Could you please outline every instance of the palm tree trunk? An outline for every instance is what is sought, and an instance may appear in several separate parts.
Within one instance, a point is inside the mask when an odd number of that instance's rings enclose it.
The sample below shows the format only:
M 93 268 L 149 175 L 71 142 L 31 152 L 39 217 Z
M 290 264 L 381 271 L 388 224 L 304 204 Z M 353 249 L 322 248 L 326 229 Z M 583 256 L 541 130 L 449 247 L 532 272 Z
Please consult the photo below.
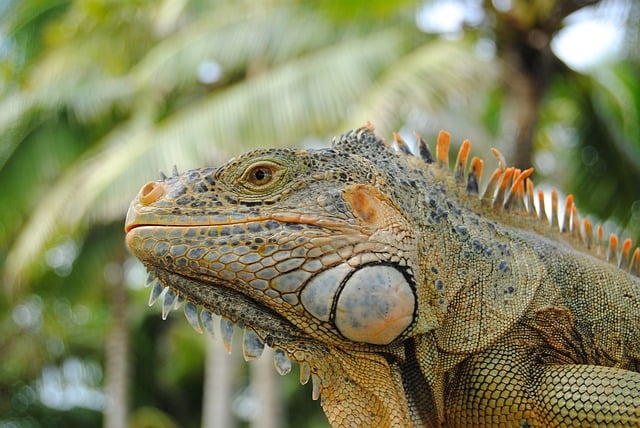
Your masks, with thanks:
M 582 7 L 596 4 L 601 0 L 557 0 L 551 4 L 546 13 L 541 13 L 548 5 L 542 6 L 543 1 L 523 3 L 521 7 L 529 7 L 531 13 L 540 13 L 533 19 L 528 14 L 524 14 L 517 8 L 501 11 L 496 10 L 493 2 L 485 1 L 485 6 L 494 13 L 497 20 L 495 27 L 497 45 L 501 56 L 504 60 L 504 72 L 508 101 L 508 110 L 514 115 L 509 119 L 514 121 L 514 145 L 509 157 L 517 168 L 527 168 L 532 165 L 533 141 L 539 119 L 540 105 L 548 88 L 552 75 L 561 65 L 551 49 L 551 39 L 562 26 L 564 18 Z
M 105 355 L 105 401 L 103 425 L 106 428 L 127 428 L 128 411 L 129 347 L 127 307 L 128 302 L 126 288 L 123 279 L 107 285 L 111 300 L 111 328 L 106 338 Z
M 265 347 L 263 355 L 251 364 L 251 390 L 258 400 L 258 411 L 251 423 L 251 428 L 280 428 L 284 427 L 282 419 L 282 398 L 280 393 L 281 385 L 281 380 L 274 369 L 273 362 L 273 349 Z
M 207 340 L 203 402 L 202 428 L 233 428 L 235 425 L 235 419 L 231 411 L 235 388 L 235 375 L 238 358 L 237 352 L 232 355 L 228 355 L 221 343 L 211 340 Z
M 515 166 L 524 169 L 532 166 L 533 141 L 539 119 L 540 105 L 547 88 L 546 79 L 550 74 L 550 70 L 540 70 L 540 75 L 531 75 L 530 70 L 522 69 L 521 64 L 513 63 L 508 66 L 510 70 L 505 73 L 509 82 L 508 93 L 508 102 L 515 126 L 514 144 L 509 157 Z

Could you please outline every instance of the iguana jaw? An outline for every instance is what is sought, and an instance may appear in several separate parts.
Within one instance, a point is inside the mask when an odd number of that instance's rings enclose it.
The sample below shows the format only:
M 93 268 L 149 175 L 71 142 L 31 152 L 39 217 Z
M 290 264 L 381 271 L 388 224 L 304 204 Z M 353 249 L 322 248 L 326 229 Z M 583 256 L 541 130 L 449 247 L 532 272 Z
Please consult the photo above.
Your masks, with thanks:
M 216 284 L 172 273 L 163 269 L 149 267 L 150 277 L 155 277 L 162 287 L 166 287 L 186 302 L 201 308 L 200 317 L 203 322 L 205 331 L 211 335 L 215 335 L 213 325 L 204 320 L 208 315 L 202 315 L 202 311 L 221 317 L 222 323 L 228 322 L 243 329 L 249 328 L 258 335 L 262 343 L 274 348 L 286 348 L 295 342 L 310 342 L 310 338 L 286 320 L 261 304 L 234 290 L 227 285 Z M 196 331 L 201 331 L 199 322 L 195 322 L 187 317 L 188 321 Z M 222 337 L 225 346 L 229 352 L 231 345 L 228 337 Z M 163 316 L 172 308 L 165 309 L 163 304 Z M 252 359 L 251 355 L 245 353 L 245 359 Z M 152 290 L 152 296 L 157 293 Z M 225 326 L 221 331 L 229 327 Z
M 349 350 L 328 346 L 310 337 L 283 318 L 243 295 L 221 284 L 214 284 L 183 276 L 149 266 L 149 285 L 162 288 L 163 295 L 152 292 L 152 299 L 163 297 L 163 318 L 176 306 L 174 296 L 167 307 L 166 295 L 170 292 L 185 299 L 185 315 L 189 304 L 201 306 L 201 316 L 206 331 L 212 336 L 213 331 L 210 314 L 220 314 L 222 339 L 227 351 L 231 352 L 231 337 L 225 335 L 231 325 L 244 329 L 243 354 L 246 360 L 260 358 L 264 344 L 274 348 L 274 366 L 279 375 L 285 375 L 292 369 L 291 360 L 299 363 L 299 380 L 302 385 L 312 380 L 312 398 L 316 400 L 323 396 L 322 403 L 330 423 L 340 424 L 350 420 L 352 415 L 362 411 L 367 417 L 360 423 L 372 426 L 391 426 L 409 418 L 406 414 L 406 401 L 400 385 L 395 385 L 388 373 L 391 369 L 386 359 L 380 354 L 359 350 Z M 187 315 L 188 322 L 201 334 L 202 328 Z M 388 350 L 392 355 L 400 351 L 392 347 Z M 382 376 L 371 376 L 379 372 Z M 345 396 L 350 397 L 348 401 L 343 400 Z
M 293 319 L 292 324 L 303 334 L 328 345 L 361 350 L 380 351 L 379 345 L 386 345 L 397 339 L 412 323 L 416 315 L 415 300 L 410 269 L 401 265 L 401 254 L 383 242 L 357 245 L 368 238 L 353 230 L 343 233 L 312 224 L 283 223 L 272 220 L 224 225 L 192 226 L 151 225 L 136 221 L 136 216 L 128 216 L 126 245 L 153 272 L 172 271 L 177 279 L 187 278 L 195 284 L 206 284 L 208 288 L 228 289 L 246 298 L 246 306 L 259 305 L 282 319 Z M 196 297 L 188 286 L 177 287 L 170 277 L 162 283 L 197 304 L 209 303 L 209 297 L 205 292 Z M 381 317 L 368 304 L 381 304 L 387 312 Z M 365 287 L 375 294 L 370 297 L 359 289 L 373 280 L 374 284 Z M 386 260 L 390 252 L 399 264 L 389 265 Z M 250 243 L 244 233 L 250 230 L 253 234 Z M 287 242 L 281 242 L 277 236 L 287 236 Z M 295 216 L 281 216 L 290 220 Z M 203 240 L 204 244 L 197 244 L 196 240 Z
M 276 371 L 281 375 L 286 375 L 292 370 L 292 360 L 299 364 L 299 382 L 304 385 L 311 379 L 313 385 L 312 396 L 314 400 L 319 398 L 321 390 L 321 370 L 317 363 L 326 353 L 325 347 L 320 343 L 314 341 L 286 320 L 254 301 L 224 285 L 210 283 L 149 266 L 149 276 L 146 285 L 152 287 L 150 305 L 160 298 L 163 302 L 162 315 L 165 319 L 170 311 L 177 308 L 179 302 L 183 301 L 185 316 L 196 332 L 203 333 L 203 328 L 213 340 L 219 333 L 227 352 L 231 353 L 234 329 L 240 328 L 243 332 L 243 355 L 246 361 L 262 357 L 265 344 L 274 349 L 273 361 Z M 219 317 L 220 329 L 215 329 L 214 320 Z M 201 312 L 198 318 L 198 306 Z
M 180 275 L 149 265 L 148 286 L 152 287 L 150 304 L 161 299 L 164 319 L 184 299 L 183 305 L 188 322 L 199 333 L 206 331 L 211 336 L 221 333 L 223 345 L 231 353 L 231 338 L 234 327 L 240 327 L 244 332 L 242 352 L 246 361 L 260 358 L 265 344 L 274 349 L 274 366 L 279 375 L 287 375 L 292 369 L 292 361 L 299 363 L 299 381 L 303 385 L 312 380 L 312 398 L 316 400 L 323 396 L 323 406 L 331 423 L 349 418 L 350 412 L 342 405 L 345 395 L 352 397 L 348 407 L 368 409 L 365 413 L 371 418 L 369 422 L 377 426 L 387 426 L 404 412 L 402 388 L 392 382 L 390 378 L 383 384 L 373 382 L 370 373 L 377 372 L 387 373 L 390 369 L 385 358 L 374 352 L 329 346 L 307 335 L 282 317 L 255 301 L 223 284 L 216 284 Z M 212 314 L 220 315 L 220 329 L 214 331 Z M 192 315 L 198 312 L 197 307 L 201 307 L 200 312 L 201 322 Z M 393 354 L 399 352 L 393 346 L 387 351 Z

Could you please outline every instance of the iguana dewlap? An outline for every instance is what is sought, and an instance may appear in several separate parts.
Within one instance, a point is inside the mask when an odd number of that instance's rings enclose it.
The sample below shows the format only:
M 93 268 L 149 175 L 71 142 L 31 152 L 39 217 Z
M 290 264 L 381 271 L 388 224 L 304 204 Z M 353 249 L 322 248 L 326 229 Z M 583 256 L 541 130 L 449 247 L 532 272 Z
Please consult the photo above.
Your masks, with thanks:
M 627 240 L 620 246 L 615 235 L 603 243 L 602 229 L 580 220 L 570 196 L 564 214 L 559 220 L 556 194 L 549 209 L 528 178 L 531 172 L 507 168 L 498 153 L 499 164 L 482 193 L 478 191 L 483 162 L 474 157 L 467 169 L 469 142 L 462 144 L 453 172 L 449 169 L 447 134 L 440 134 L 434 158 L 420 137 L 417 158 L 397 135 L 394 146 L 381 141 L 368 126 L 336 138 L 331 149 L 311 150 L 277 149 L 252 151 L 218 168 L 195 169 L 146 184 L 132 203 L 126 218 L 127 246 L 148 268 L 153 286 L 151 302 L 163 296 L 163 317 L 183 298 L 185 315 L 195 329 L 213 332 L 213 314 L 218 315 L 225 345 L 237 324 L 245 328 L 244 353 L 247 359 L 259 357 L 265 344 L 275 348 L 275 367 L 282 375 L 291 369 L 291 360 L 299 363 L 302 383 L 312 379 L 314 399 L 319 397 L 330 424 L 338 426 L 640 426 L 640 251 Z

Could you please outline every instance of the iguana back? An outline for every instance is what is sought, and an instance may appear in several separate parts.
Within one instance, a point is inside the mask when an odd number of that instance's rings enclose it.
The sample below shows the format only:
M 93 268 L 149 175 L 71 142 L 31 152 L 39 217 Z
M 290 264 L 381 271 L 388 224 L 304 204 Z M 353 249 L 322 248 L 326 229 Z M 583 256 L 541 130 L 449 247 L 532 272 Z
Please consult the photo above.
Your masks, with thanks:
M 640 252 L 627 239 L 621 247 L 614 236 L 604 243 L 602 229 L 580 219 L 570 196 L 560 223 L 555 193 L 549 211 L 528 178 L 532 171 L 507 168 L 498 152 L 498 166 L 480 195 L 481 160 L 473 158 L 467 170 L 469 143 L 463 143 L 452 173 L 449 168 L 447 134 L 440 134 L 434 158 L 423 139 L 418 140 L 419 157 L 413 155 L 399 136 L 393 147 L 379 139 L 368 126 L 336 138 L 331 149 L 313 150 L 274 149 L 249 152 L 216 169 L 196 169 L 146 184 L 130 206 L 126 224 L 128 248 L 149 268 L 154 300 L 164 291 L 164 316 L 178 295 L 185 299 L 186 318 L 199 330 L 196 306 L 202 306 L 200 317 L 206 329 L 211 330 L 213 314 L 220 314 L 223 332 L 235 323 L 245 326 L 245 357 L 259 355 L 265 343 L 276 350 L 276 369 L 286 373 L 292 359 L 300 364 L 301 381 L 311 378 L 329 421 L 336 426 L 490 426 L 640 425 Z

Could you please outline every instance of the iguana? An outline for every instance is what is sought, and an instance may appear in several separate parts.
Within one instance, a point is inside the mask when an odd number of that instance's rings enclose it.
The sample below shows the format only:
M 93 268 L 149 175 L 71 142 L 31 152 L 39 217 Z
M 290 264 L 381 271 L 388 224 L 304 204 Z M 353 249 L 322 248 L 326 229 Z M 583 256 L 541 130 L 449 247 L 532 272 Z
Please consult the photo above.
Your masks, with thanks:
M 312 380 L 314 400 L 320 397 L 326 416 L 333 426 L 640 426 L 640 251 L 627 239 L 621 246 L 615 236 L 605 239 L 601 228 L 579 218 L 572 196 L 567 197 L 563 215 L 553 191 L 551 207 L 528 179 L 532 171 L 508 168 L 497 150 L 498 166 L 480 193 L 482 160 L 469 157 L 470 143 L 463 142 L 452 172 L 449 165 L 449 134 L 439 133 L 434 157 L 420 136 L 415 156 L 399 135 L 391 145 L 378 138 L 370 125 L 335 138 L 331 149 L 263 149 L 242 155 L 217 168 L 194 169 L 144 184 L 128 210 L 125 229 L 127 246 L 148 267 L 152 302 L 163 293 L 163 317 L 183 298 L 185 315 L 195 329 L 213 331 L 213 314 L 220 315 L 220 328 L 226 345 L 235 325 L 245 328 L 244 357 L 259 357 L 265 344 L 275 349 L 274 364 L 280 373 L 289 372 L 292 360 L 299 363 L 301 383 Z

